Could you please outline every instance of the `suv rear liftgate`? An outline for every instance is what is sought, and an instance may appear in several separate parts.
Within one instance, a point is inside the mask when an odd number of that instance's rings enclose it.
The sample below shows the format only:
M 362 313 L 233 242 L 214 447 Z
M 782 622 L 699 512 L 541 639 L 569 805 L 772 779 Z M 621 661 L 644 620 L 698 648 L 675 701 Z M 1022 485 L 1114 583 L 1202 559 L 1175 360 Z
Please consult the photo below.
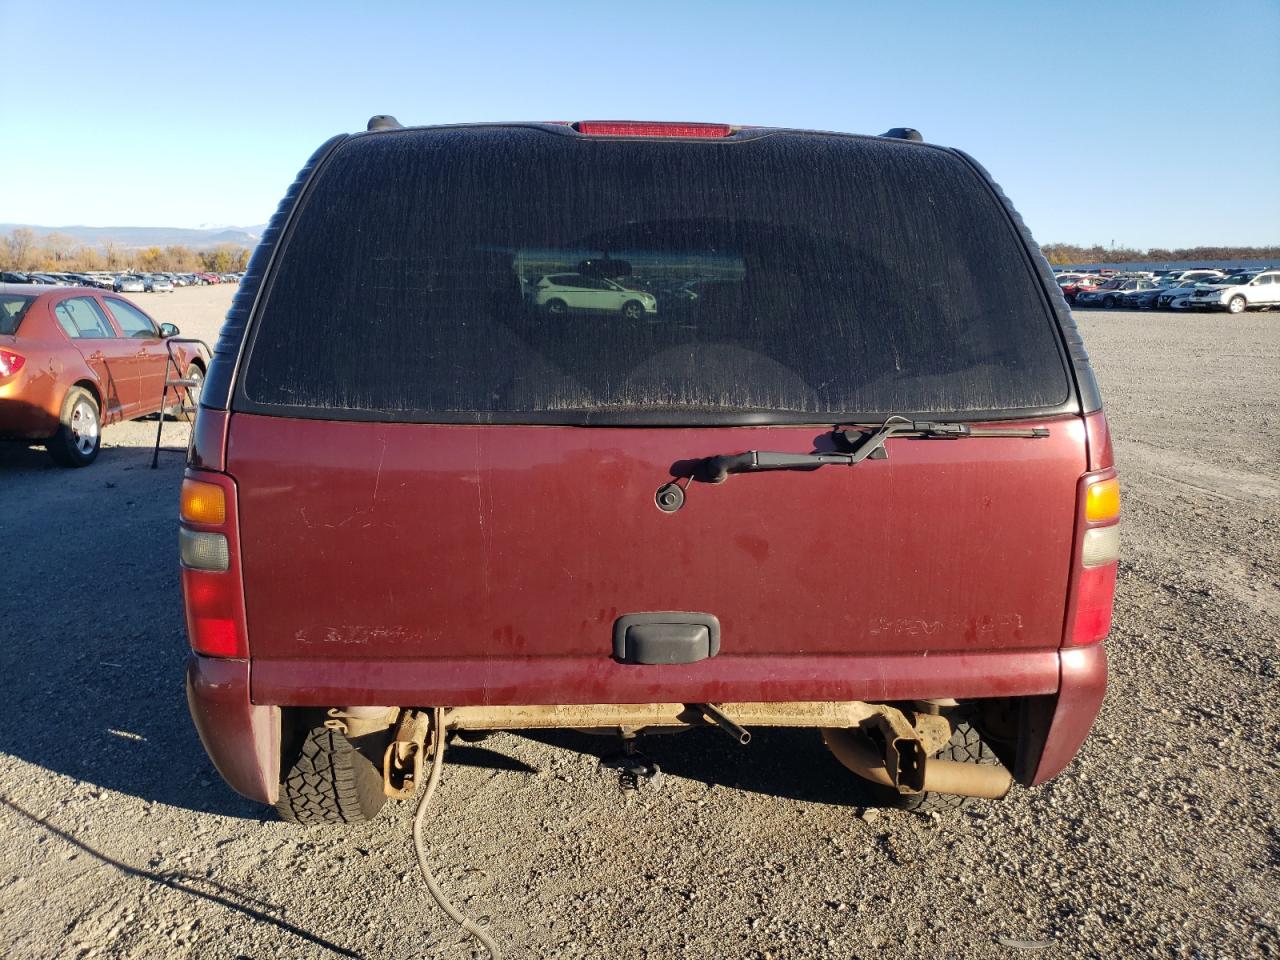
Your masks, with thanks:
M 523 124 L 403 129 L 385 124 L 321 147 L 282 202 L 237 294 L 204 389 L 183 502 L 183 582 L 194 654 L 188 672 L 192 712 L 210 755 L 232 787 L 297 819 L 358 820 L 423 782 L 423 758 L 446 731 L 588 726 L 621 732 L 628 782 L 653 769 L 633 744 L 646 729 L 715 724 L 745 743 L 750 725 L 818 727 L 841 762 L 904 803 L 938 792 L 990 797 L 1055 776 L 1075 754 L 1102 702 L 1119 505 L 1105 420 L 1075 327 L 1038 251 L 985 173 L 961 153 L 909 140 L 702 125 Z M 302 803 L 289 779 L 319 756 L 342 756 L 363 788 Z M 951 763 L 981 736 L 986 766 Z

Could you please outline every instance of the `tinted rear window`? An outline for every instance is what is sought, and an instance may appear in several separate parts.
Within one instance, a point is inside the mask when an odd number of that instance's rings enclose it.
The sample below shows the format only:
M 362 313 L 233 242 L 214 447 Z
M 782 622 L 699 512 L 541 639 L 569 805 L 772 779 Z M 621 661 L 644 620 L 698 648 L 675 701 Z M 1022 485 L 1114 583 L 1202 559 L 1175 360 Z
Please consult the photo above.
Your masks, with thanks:
M 0 335 L 10 335 L 16 333 L 21 322 L 34 297 L 14 294 L 0 294 Z
M 774 133 L 738 141 L 603 141 L 526 128 L 425 129 L 354 138 L 338 148 L 314 181 L 266 289 L 237 403 L 242 409 L 382 419 L 607 422 L 611 416 L 696 422 L 742 414 L 829 420 L 859 415 L 1048 409 L 1068 401 L 1070 384 L 1045 296 L 1006 214 L 983 180 L 959 157 L 941 150 L 851 137 Z

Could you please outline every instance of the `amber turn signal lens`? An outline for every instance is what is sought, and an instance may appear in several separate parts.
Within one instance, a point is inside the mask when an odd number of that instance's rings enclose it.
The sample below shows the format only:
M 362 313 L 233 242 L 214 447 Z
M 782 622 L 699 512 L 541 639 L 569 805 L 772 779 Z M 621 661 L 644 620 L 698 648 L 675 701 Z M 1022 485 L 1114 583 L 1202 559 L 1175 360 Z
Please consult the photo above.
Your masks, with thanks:
M 184 479 L 181 493 L 181 518 L 189 522 L 204 524 L 221 524 L 225 522 L 226 516 L 225 494 L 222 488 L 216 484 L 190 479 Z
M 1086 519 L 1091 523 L 1117 519 L 1120 512 L 1120 496 L 1118 479 L 1111 478 L 1090 485 L 1087 489 L 1086 500 Z

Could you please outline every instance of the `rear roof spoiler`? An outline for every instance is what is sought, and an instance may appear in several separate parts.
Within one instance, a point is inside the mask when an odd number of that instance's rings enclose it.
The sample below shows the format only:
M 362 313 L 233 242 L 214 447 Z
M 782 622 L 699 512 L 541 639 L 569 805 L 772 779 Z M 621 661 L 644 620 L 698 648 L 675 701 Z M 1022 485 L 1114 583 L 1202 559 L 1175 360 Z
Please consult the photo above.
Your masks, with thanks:
M 403 129 L 403 125 L 392 115 L 376 115 L 371 117 L 367 123 L 366 130 L 370 132 L 386 130 Z M 894 127 L 879 136 L 916 142 L 923 142 L 923 136 L 917 129 L 906 127 Z M 691 126 L 689 125 L 659 124 L 648 124 L 652 126 Z M 643 126 L 643 124 L 631 123 L 618 125 Z M 723 132 L 717 132 L 717 135 L 724 136 Z M 697 125 L 707 127 L 713 125 Z M 578 124 L 572 124 L 577 128 Z

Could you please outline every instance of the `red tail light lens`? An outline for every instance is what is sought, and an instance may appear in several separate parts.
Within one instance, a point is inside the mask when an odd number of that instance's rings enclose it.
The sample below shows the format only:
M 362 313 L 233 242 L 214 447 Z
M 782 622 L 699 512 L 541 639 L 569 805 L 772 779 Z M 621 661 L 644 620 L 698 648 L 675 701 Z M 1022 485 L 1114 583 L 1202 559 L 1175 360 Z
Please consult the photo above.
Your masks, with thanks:
M 658 122 L 635 121 L 581 121 L 574 125 L 577 132 L 588 135 L 649 137 L 700 138 L 721 138 L 729 136 L 733 133 L 733 127 L 726 124 Z
M 20 371 L 25 364 L 25 357 L 11 351 L 5 350 L 0 350 L 0 377 L 8 377 L 13 375 Z
M 1119 490 L 1114 468 L 1083 476 L 1080 483 L 1077 514 L 1077 530 L 1073 568 L 1063 645 L 1083 646 L 1099 642 L 1110 632 L 1118 566 L 1119 544 Z
M 1081 646 L 1093 644 L 1105 639 L 1111 628 L 1113 605 L 1118 565 L 1115 561 L 1105 566 L 1083 571 L 1079 575 L 1073 600 L 1075 607 L 1069 634 L 1065 641 L 1067 645 Z
M 248 646 L 239 555 L 236 492 L 233 481 L 224 475 L 189 469 L 183 487 L 180 535 L 180 544 L 183 563 L 181 570 L 184 605 L 190 645 L 196 653 L 211 657 L 248 658 Z
M 190 644 L 195 652 L 206 656 L 240 658 L 249 656 L 244 626 L 243 604 L 238 573 L 233 577 L 230 572 L 214 573 L 204 572 L 183 568 L 182 573 L 184 604 Z

